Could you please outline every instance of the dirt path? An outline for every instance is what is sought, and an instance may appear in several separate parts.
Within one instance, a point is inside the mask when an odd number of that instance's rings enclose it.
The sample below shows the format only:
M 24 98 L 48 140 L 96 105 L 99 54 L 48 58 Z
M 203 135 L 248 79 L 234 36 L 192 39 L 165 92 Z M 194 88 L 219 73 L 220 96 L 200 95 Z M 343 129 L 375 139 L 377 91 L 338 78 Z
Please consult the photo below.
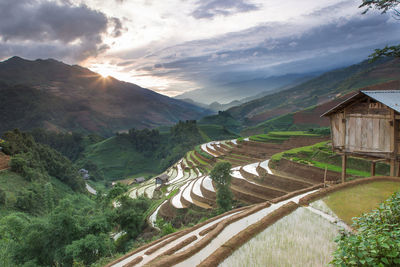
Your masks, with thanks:
M 97 194 L 97 191 L 87 183 L 85 183 L 87 191 L 92 194 L 95 195 Z
M 9 169 L 9 165 L 10 157 L 1 152 L 0 153 L 0 171 L 3 170 Z
M 155 224 L 156 223 L 157 215 L 161 207 L 164 203 L 168 201 L 169 200 L 166 200 L 162 202 L 157 208 L 149 217 L 149 221 L 151 225 L 153 228 L 157 228 Z

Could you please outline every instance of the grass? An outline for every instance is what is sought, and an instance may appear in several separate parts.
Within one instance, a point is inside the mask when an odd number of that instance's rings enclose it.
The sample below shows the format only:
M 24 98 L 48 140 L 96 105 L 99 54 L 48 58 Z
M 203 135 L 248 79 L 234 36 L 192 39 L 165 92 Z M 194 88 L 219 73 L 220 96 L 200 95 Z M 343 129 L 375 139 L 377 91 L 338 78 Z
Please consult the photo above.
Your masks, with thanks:
M 313 145 L 295 148 L 275 154 L 271 158 L 273 163 L 285 158 L 299 163 L 313 166 L 324 170 L 326 166 L 328 170 L 336 172 L 341 172 L 341 157 L 331 151 L 331 146 L 329 145 L 329 141 L 324 141 Z M 359 158 L 349 157 L 347 163 L 347 174 L 353 176 L 366 177 L 370 177 L 370 162 Z M 383 163 L 377 163 L 377 174 L 384 175 L 388 175 L 388 165 Z
M 198 124 L 198 128 L 199 128 L 201 134 L 205 136 L 204 139 L 209 141 L 213 140 L 217 140 L 234 139 L 238 137 L 237 135 L 220 125 L 210 124 Z
M 400 190 L 400 182 L 389 182 L 383 181 L 381 182 L 375 182 L 341 190 L 333 193 L 322 199 L 336 215 L 349 225 L 352 225 L 352 218 L 361 216 L 364 213 L 369 212 L 378 207 L 380 203 L 389 198 L 395 191 Z
M 30 182 L 18 174 L 13 172 L 9 170 L 5 170 L 0 172 L 0 188 L 6 192 L 6 196 L 9 200 L 9 198 L 14 199 L 17 194 L 23 189 L 29 186 Z M 55 178 L 51 177 L 50 178 L 49 182 L 52 184 L 56 194 L 59 195 L 63 195 L 67 193 L 73 193 L 72 189 L 67 185 Z
M 281 152 L 273 155 L 271 158 L 274 161 L 278 161 L 283 157 L 288 157 L 293 156 L 299 153 L 300 152 L 313 152 L 315 148 L 316 149 L 322 148 L 327 145 L 328 141 L 324 141 L 313 145 L 301 147 L 296 148 Z
M 22 177 L 16 173 L 12 172 L 8 170 L 5 170 L 0 172 L 0 188 L 6 192 L 7 194 L 14 193 L 20 191 L 20 189 L 25 187 L 30 183 L 27 181 Z
M 201 149 L 201 145 L 197 145 L 196 147 L 195 145 L 195 151 L 205 158 L 207 159 L 211 159 L 209 160 L 213 159 L 213 156 L 209 154 Z M 193 154 L 194 156 L 194 153 Z
M 325 169 L 326 166 L 329 171 L 341 172 L 342 169 L 341 166 L 334 165 L 326 163 L 315 161 L 311 160 L 310 162 L 311 162 L 313 166 L 321 169 Z M 363 171 L 351 169 L 347 168 L 346 171 L 347 174 L 350 175 L 364 177 L 368 177 L 370 176 L 370 172 Z
M 147 157 L 137 151 L 134 147 L 131 142 L 122 138 L 113 137 L 90 146 L 84 151 L 84 159 L 77 163 L 83 165 L 84 162 L 91 161 L 97 165 L 104 174 L 107 180 L 118 180 L 123 179 L 135 173 L 146 173 L 151 174 L 154 169 L 154 159 L 151 157 Z
M 195 159 L 202 165 L 207 165 L 209 164 L 198 157 L 193 153 L 191 156 L 193 156 L 191 157 Z
M 311 203 L 310 202 L 310 206 L 323 212 L 333 217 L 337 217 L 337 216 L 327 205 L 323 200 L 318 200 Z
M 248 138 L 252 141 L 263 142 L 277 143 L 281 143 L 293 137 L 305 136 L 306 137 L 318 137 L 322 135 L 318 134 L 317 134 L 304 131 L 273 131 L 275 132 L 271 132 L 264 134 L 260 134 L 251 136 Z
M 219 266 L 223 267 L 250 266 L 326 266 L 332 258 L 331 255 L 337 245 L 333 241 L 338 233 L 338 228 L 321 217 L 311 212 L 304 208 L 298 208 L 295 212 L 283 218 L 253 238 L 237 250 L 223 262 Z

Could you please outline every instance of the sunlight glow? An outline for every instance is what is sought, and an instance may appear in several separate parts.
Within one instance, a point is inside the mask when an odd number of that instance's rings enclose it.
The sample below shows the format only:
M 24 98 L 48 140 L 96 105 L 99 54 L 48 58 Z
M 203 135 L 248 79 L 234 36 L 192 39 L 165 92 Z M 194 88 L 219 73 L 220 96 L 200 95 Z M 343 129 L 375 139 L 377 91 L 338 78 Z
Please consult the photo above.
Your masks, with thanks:
M 181 81 L 180 79 L 173 77 L 164 77 L 153 75 L 146 71 L 127 70 L 126 68 L 117 65 L 110 62 L 105 62 L 97 63 L 94 61 L 87 61 L 86 66 L 91 70 L 99 74 L 104 78 L 103 81 L 111 77 L 115 78 L 122 81 L 133 83 L 140 86 L 157 92 L 171 97 L 178 95 L 186 91 L 197 89 L 196 84 L 192 82 L 188 81 Z

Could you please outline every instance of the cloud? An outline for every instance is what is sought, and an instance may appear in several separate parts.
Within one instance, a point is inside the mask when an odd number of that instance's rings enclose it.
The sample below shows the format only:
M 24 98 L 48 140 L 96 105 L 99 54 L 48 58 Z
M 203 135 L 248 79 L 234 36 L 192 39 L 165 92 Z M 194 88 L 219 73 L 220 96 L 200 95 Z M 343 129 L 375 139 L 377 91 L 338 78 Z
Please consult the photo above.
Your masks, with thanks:
M 107 33 L 108 26 L 113 26 L 111 36 L 118 37 L 121 33 L 123 27 L 121 21 L 115 18 L 109 18 L 103 13 L 92 9 L 85 5 L 76 6 L 71 4 L 69 1 L 55 2 L 36 0 L 20 0 L 16 1 L 0 1 L 0 43 L 2 47 L 7 47 L 9 51 L 16 52 L 25 44 L 27 50 L 39 52 L 41 48 L 57 52 L 64 50 L 64 56 L 73 61 L 79 61 L 102 52 L 108 47 L 103 44 L 103 35 Z M 38 53 L 30 56 L 37 56 L 42 53 Z M 47 57 L 52 56 L 50 53 Z
M 114 26 L 113 31 L 112 30 L 111 36 L 116 38 L 117 37 L 121 36 L 123 31 L 124 31 L 128 30 L 123 28 L 121 20 L 115 17 L 110 18 L 110 20 Z
M 196 9 L 192 12 L 192 16 L 197 19 L 202 19 L 206 18 L 208 19 L 212 18 L 216 16 L 226 16 L 234 14 L 258 10 L 260 6 L 250 3 L 245 0 L 198 0 Z
M 177 80 L 195 82 L 198 86 L 215 86 L 219 84 L 238 81 L 246 79 L 253 79 L 289 73 L 300 73 L 325 71 L 334 68 L 356 63 L 365 59 L 376 48 L 389 44 L 394 44 L 400 42 L 400 28 L 398 23 L 392 21 L 389 16 L 379 15 L 366 16 L 356 15 L 348 17 L 339 17 L 323 23 L 310 24 L 309 21 L 280 22 L 266 23 L 243 31 L 226 34 L 212 38 L 188 42 L 167 48 L 132 62 L 127 61 L 124 65 L 127 70 L 133 69 L 154 77 L 164 77 Z

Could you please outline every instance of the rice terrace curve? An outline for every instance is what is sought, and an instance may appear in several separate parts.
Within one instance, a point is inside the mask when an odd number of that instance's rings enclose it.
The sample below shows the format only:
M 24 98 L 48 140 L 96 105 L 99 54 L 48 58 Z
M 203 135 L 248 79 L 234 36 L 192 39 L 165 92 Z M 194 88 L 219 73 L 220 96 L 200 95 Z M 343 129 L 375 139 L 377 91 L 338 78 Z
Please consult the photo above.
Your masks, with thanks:
M 321 168 L 307 164 L 292 155 L 317 148 L 320 153 L 325 153 L 326 137 L 318 135 L 310 136 L 287 133 L 277 133 L 278 138 L 284 138 L 278 142 L 263 142 L 263 135 L 259 136 L 206 143 L 189 152 L 165 172 L 169 177 L 169 182 L 165 184 L 165 196 L 149 217 L 149 222 L 154 228 L 157 218 L 169 219 L 182 209 L 192 209 L 210 210 L 216 207 L 216 186 L 208 174 L 215 163 L 223 160 L 231 163 L 231 189 L 234 197 L 246 205 L 205 221 L 192 227 L 165 236 L 135 250 L 107 265 L 108 266 L 226 266 L 231 265 L 240 267 L 242 262 L 249 266 L 293 266 L 297 264 L 327 265 L 332 258 L 332 253 L 335 247 L 333 240 L 341 229 L 352 232 L 348 216 L 354 217 L 372 209 L 396 190 L 400 188 L 400 179 L 392 177 L 379 177 L 359 179 L 336 185 L 340 181 L 341 173 L 331 170 L 325 171 Z M 335 197 L 335 194 L 349 190 L 366 193 L 365 188 L 376 192 L 377 198 L 366 206 L 348 205 L 347 217 L 342 215 L 343 211 L 337 206 L 344 196 Z M 151 198 L 153 193 L 158 190 L 153 178 L 131 190 L 128 194 L 133 198 L 143 195 Z M 301 258 L 295 251 L 314 251 L 311 256 Z M 358 198 L 352 199 L 353 203 L 368 198 L 357 193 Z M 267 251 L 254 249 L 262 245 L 271 248 Z M 291 229 L 287 235 L 281 232 L 289 227 Z M 317 236 L 317 240 L 310 240 L 307 236 Z M 320 247 L 326 248 L 321 251 Z

